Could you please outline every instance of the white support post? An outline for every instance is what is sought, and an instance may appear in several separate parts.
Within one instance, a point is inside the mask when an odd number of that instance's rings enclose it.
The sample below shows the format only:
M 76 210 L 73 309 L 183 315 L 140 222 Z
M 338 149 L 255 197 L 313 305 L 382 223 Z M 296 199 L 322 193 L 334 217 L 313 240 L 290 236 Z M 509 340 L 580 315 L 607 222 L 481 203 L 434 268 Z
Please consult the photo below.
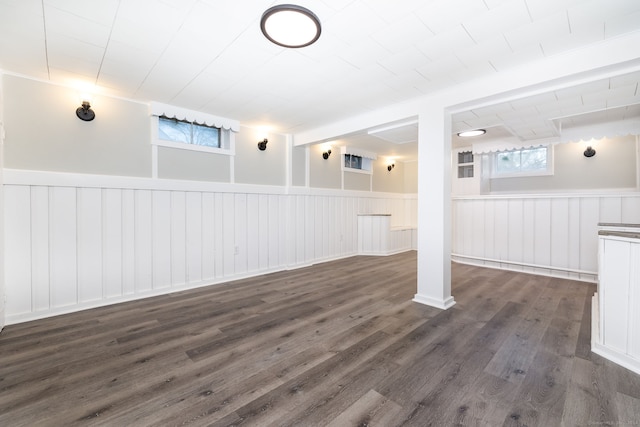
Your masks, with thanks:
M 413 301 L 442 309 L 448 309 L 456 303 L 451 295 L 451 117 L 442 106 L 435 105 L 423 109 L 419 115 L 418 162 L 418 251 L 417 292 Z

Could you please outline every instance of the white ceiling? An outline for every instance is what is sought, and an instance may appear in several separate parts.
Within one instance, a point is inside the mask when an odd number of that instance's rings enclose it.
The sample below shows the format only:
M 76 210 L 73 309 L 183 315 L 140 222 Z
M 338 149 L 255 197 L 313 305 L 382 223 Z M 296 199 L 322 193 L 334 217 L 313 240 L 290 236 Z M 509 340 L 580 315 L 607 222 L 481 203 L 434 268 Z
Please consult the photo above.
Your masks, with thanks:
M 260 32 L 259 21 L 263 12 L 277 2 L 265 0 L 0 0 L 0 70 L 67 85 L 89 84 L 98 93 L 145 101 L 158 101 L 235 119 L 248 126 L 268 126 L 276 132 L 296 133 L 422 95 L 466 81 L 485 76 L 640 29 L 640 0 L 301 0 L 296 3 L 309 8 L 322 20 L 322 34 L 317 44 L 301 49 L 286 49 L 270 43 Z M 560 126 L 575 126 L 596 121 L 638 119 L 640 75 L 635 74 L 455 114 L 453 131 L 485 126 L 522 141 L 557 136 Z M 353 136 L 353 143 L 375 146 L 383 156 L 395 151 L 409 159 L 417 143 L 409 141 L 417 125 L 411 124 L 405 129 Z

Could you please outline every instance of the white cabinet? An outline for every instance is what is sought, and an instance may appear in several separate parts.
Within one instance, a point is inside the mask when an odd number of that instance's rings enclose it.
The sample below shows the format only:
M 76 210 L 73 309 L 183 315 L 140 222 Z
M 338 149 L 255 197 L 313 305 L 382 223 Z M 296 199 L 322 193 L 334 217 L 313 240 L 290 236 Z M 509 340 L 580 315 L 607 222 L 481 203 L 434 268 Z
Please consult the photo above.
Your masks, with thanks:
M 415 228 L 409 227 L 391 227 L 391 214 L 358 214 L 358 255 L 389 255 L 413 249 L 413 236 L 415 233 Z
M 623 225 L 607 224 L 600 227 L 599 236 L 599 248 L 598 289 L 593 301 L 593 311 L 592 350 L 596 353 L 640 374 L 640 225 Z

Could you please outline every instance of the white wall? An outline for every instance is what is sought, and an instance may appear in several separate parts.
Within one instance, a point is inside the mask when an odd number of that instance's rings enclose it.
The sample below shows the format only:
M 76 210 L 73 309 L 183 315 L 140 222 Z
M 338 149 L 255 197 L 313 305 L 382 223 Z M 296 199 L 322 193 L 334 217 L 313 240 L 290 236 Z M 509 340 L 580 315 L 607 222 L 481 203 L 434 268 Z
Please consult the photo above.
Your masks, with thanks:
M 357 213 L 392 213 L 392 225 L 415 225 L 417 221 L 416 195 L 305 189 L 291 189 L 289 194 L 284 187 L 256 186 L 84 175 L 5 170 L 6 224 L 6 261 L 7 323 L 14 323 L 61 313 L 185 289 L 354 255 L 357 251 Z
M 597 226 L 599 222 L 626 223 L 640 223 L 640 193 L 628 193 L 610 194 L 598 194 L 481 196 L 453 197 L 453 220 L 452 259 L 462 262 L 594 282 L 597 278 Z
M 583 153 L 587 145 L 583 142 L 573 142 L 554 145 L 554 175 L 532 177 L 519 177 L 490 179 L 489 186 L 490 193 L 511 192 L 535 192 L 612 189 L 623 190 L 636 189 L 636 136 L 632 135 L 590 140 L 589 145 L 596 149 L 596 155 L 590 158 L 585 157 Z M 613 134 L 617 129 L 612 129 Z
M 97 117 L 93 121 L 85 122 L 78 119 L 75 112 L 80 103 L 78 91 L 60 86 L 10 75 L 2 75 L 4 90 L 3 96 L 4 120 L 6 135 L 4 151 L 5 161 L 4 166 L 8 168 L 86 173 L 121 176 L 150 177 L 152 172 L 151 132 L 149 107 L 145 104 L 97 95 L 91 103 Z
M 285 135 L 273 134 L 268 134 L 268 142 L 266 150 L 262 151 L 258 149 L 257 145 L 259 140 L 264 137 L 264 132 L 245 127 L 242 127 L 240 132 L 235 136 L 235 145 L 236 153 L 234 157 L 234 182 L 239 183 L 270 185 L 278 185 L 282 186 L 286 185 L 287 156 L 286 154 L 288 149 Z

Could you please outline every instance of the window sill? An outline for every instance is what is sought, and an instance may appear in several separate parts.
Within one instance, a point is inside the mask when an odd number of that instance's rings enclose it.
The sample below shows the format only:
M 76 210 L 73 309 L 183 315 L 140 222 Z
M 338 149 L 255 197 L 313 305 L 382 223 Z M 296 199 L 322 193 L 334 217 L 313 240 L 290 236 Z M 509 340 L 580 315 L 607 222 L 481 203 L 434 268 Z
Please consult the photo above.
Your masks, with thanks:
M 515 178 L 526 177 L 554 176 L 554 171 L 544 171 L 542 172 L 523 172 L 519 173 L 499 174 L 500 175 L 492 174 L 489 179 Z
M 344 172 L 350 172 L 362 174 L 366 174 L 371 175 L 372 173 L 373 172 L 365 169 L 357 169 L 353 168 L 343 167 L 342 170 Z
M 171 141 L 161 140 L 155 140 L 152 145 L 171 148 L 194 151 L 204 152 L 216 154 L 227 155 L 235 155 L 234 150 L 225 148 L 209 147 L 183 143 L 179 143 Z

